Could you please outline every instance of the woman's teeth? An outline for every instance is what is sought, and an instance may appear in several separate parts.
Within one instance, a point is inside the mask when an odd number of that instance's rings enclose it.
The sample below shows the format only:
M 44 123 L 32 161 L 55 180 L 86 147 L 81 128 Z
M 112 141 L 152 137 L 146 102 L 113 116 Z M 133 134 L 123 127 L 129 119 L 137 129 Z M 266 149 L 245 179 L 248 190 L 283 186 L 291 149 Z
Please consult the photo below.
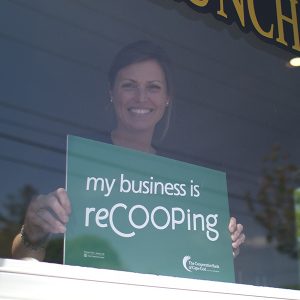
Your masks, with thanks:
M 136 114 L 147 114 L 151 112 L 153 110 L 146 108 L 130 108 L 129 111 Z

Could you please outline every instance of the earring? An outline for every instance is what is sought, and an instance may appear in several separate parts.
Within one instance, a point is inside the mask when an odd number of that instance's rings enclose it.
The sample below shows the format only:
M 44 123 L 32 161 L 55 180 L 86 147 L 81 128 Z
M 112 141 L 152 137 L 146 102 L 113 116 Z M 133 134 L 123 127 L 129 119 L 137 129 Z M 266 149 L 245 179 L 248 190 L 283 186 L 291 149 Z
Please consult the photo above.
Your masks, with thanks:
M 166 108 L 169 104 L 169 101 L 166 102 Z
M 110 98 L 110 102 L 112 103 L 113 102 L 113 98 L 111 96 Z

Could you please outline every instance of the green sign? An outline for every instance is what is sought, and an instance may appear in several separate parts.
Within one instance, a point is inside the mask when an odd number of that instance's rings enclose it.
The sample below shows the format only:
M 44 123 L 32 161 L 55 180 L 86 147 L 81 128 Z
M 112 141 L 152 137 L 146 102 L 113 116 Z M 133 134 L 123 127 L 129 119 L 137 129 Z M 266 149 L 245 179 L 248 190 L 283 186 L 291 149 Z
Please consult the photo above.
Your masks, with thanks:
M 235 281 L 230 235 L 228 231 L 229 215 L 226 181 L 226 175 L 221 172 L 170 159 L 125 148 L 69 135 L 67 155 L 67 189 L 72 207 L 72 212 L 65 237 L 64 260 L 65 264 L 171 276 L 231 282 Z

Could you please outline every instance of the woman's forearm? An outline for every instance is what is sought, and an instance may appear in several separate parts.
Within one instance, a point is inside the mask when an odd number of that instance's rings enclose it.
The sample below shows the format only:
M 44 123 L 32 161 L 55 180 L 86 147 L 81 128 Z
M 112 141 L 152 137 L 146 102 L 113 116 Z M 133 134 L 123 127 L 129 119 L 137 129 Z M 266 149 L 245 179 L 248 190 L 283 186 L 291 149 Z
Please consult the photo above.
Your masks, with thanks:
M 45 248 L 33 249 L 30 248 L 25 245 L 22 239 L 22 237 L 20 233 L 14 238 L 14 240 L 12 246 L 12 258 L 18 259 L 31 258 L 38 259 L 36 260 L 42 261 L 44 260 L 46 251 Z

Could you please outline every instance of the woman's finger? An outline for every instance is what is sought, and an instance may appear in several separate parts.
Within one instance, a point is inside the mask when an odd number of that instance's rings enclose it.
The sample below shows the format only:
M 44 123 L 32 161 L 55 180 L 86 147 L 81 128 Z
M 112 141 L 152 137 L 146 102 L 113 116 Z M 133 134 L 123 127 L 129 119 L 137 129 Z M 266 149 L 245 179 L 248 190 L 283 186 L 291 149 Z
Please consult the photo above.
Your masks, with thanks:
M 67 230 L 66 229 L 65 225 L 60 222 L 53 214 L 52 212 L 46 209 L 40 209 L 37 213 L 37 217 L 35 220 L 35 225 L 40 227 L 44 232 L 51 233 L 63 233 Z
M 239 238 L 243 231 L 243 225 L 241 224 L 237 224 L 236 229 L 231 235 L 231 238 L 233 242 L 237 240 Z

